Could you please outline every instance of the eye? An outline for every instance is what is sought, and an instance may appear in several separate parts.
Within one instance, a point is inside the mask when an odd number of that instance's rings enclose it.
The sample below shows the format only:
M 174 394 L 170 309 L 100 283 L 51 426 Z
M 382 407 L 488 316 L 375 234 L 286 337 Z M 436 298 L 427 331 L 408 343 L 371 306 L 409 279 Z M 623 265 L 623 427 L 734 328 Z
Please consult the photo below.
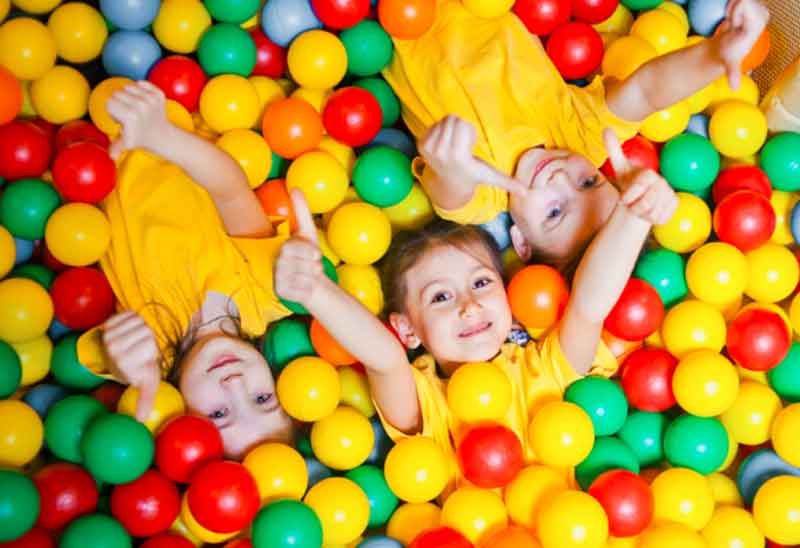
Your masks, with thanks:
M 556 219 L 562 215 L 562 210 L 560 206 L 553 206 L 555 207 L 550 208 L 547 213 L 547 219 L 549 220 Z
M 582 189 L 586 189 L 591 188 L 597 185 L 598 181 L 598 176 L 596 175 L 594 176 L 586 179 L 581 183 L 581 187 Z
M 257 404 L 262 405 L 267 403 L 271 401 L 273 397 L 273 394 L 269 393 L 264 393 L 256 396 L 255 401 Z
M 449 298 L 448 294 L 444 292 L 438 292 L 432 297 L 431 302 L 432 304 L 446 302 Z
M 486 287 L 492 283 L 491 279 L 487 277 L 482 277 L 475 281 L 474 286 L 477 290 L 478 289 Z
M 226 408 L 221 408 L 223 409 L 218 409 L 209 414 L 208 413 L 208 418 L 214 420 L 218 420 L 223 418 L 227 416 L 228 414 L 228 409 Z

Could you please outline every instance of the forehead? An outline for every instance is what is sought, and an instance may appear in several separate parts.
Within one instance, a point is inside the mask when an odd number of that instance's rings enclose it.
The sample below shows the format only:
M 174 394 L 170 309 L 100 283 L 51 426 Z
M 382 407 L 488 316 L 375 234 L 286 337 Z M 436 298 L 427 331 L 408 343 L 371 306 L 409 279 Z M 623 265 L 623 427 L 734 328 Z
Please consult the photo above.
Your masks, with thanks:
M 424 287 L 434 279 L 450 279 L 455 280 L 477 269 L 484 267 L 494 269 L 491 253 L 485 246 L 477 242 L 470 242 L 459 246 L 448 244 L 436 244 L 424 252 L 412 268 L 407 271 L 405 279 L 409 292 L 415 288 L 420 289 Z

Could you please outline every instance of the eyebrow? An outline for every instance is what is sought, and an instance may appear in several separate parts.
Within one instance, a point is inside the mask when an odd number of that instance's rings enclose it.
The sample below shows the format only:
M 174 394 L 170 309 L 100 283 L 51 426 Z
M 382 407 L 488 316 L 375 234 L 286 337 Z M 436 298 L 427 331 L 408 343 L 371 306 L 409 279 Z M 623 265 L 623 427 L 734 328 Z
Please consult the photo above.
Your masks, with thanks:
M 443 284 L 445 280 L 449 280 L 446 278 L 436 278 L 421 288 L 418 295 L 422 296 L 429 287 L 435 284 L 439 283 Z M 482 269 L 488 269 L 493 271 L 493 269 L 481 263 L 476 267 L 469 272 L 469 276 L 474 274 Z M 477 258 L 475 260 L 480 263 Z

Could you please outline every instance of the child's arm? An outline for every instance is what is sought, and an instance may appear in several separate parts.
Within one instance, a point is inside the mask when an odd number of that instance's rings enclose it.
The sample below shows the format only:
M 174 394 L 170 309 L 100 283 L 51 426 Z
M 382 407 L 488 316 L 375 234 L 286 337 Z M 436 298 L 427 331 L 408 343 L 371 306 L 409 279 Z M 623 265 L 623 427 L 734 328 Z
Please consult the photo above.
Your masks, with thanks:
M 741 78 L 741 64 L 765 28 L 769 18 L 769 10 L 758 0 L 730 0 L 727 10 L 727 18 L 722 24 L 722 31 L 717 35 L 691 47 L 682 49 L 656 58 L 643 65 L 624 81 L 610 84 L 607 93 L 607 103 L 610 110 L 620 118 L 633 121 L 643 120 L 649 115 L 673 105 L 697 92 L 727 73 L 731 88 L 738 89 Z
M 176 127 L 167 120 L 165 108 L 165 97 L 161 90 L 149 82 L 142 81 L 129 85 L 112 95 L 107 104 L 108 113 L 122 125 L 121 135 L 111 146 L 110 151 L 115 158 L 129 149 L 142 148 L 175 164 L 184 170 L 188 176 L 209 193 L 229 235 L 234 236 L 267 237 L 274 234 L 273 228 L 250 187 L 242 169 L 230 156 L 218 147 L 195 135 Z
M 316 228 L 301 191 L 294 189 L 291 196 L 298 229 L 294 236 L 283 245 L 275 265 L 274 281 L 276 294 L 285 299 L 301 303 L 320 322 L 330 335 L 365 367 L 374 399 L 386 420 L 401 431 L 410 432 L 419 428 L 420 410 L 413 374 L 404 349 L 391 332 L 370 312 L 355 299 L 326 277 L 323 272 Z
M 619 298 L 633 270 L 641 248 L 648 236 L 651 226 L 666 223 L 677 208 L 677 198 L 667 182 L 654 171 L 633 168 L 622 151 L 618 140 L 612 131 L 606 129 L 604 136 L 610 160 L 617 174 L 619 185 L 625 190 L 612 216 L 596 237 L 583 256 L 576 273 L 571 296 L 562 321 L 559 333 L 560 346 L 573 368 L 580 374 L 585 374 L 591 368 L 602 331 L 603 322 Z

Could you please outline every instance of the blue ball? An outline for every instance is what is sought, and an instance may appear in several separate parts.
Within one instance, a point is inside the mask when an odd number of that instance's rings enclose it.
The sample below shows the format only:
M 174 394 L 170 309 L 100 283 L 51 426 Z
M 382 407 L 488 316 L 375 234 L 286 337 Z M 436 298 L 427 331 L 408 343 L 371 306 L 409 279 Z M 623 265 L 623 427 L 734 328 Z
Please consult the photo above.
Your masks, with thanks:
M 261 22 L 263 32 L 273 42 L 284 48 L 288 47 L 295 37 L 308 30 L 323 28 L 322 24 L 315 14 L 308 0 L 270 0 L 263 8 Z
M 800 207 L 797 206 L 800 205 L 800 202 L 793 207 L 791 214 L 790 221 L 790 228 L 793 236 L 796 243 L 800 241 Z
M 762 485 L 772 478 L 782 475 L 788 475 L 800 477 L 800 469 L 787 463 L 782 459 L 771 449 L 764 449 L 752 453 L 741 465 L 737 479 L 737 486 L 746 506 L 752 506 L 755 495 Z
M 35 410 L 43 421 L 46 417 L 51 406 L 65 397 L 69 395 L 69 391 L 65 388 L 59 385 L 53 384 L 38 384 L 27 391 L 23 397 L 23 401 Z
M 331 470 L 314 458 L 306 457 L 305 461 L 308 472 L 308 487 L 309 489 L 322 480 L 330 477 L 334 474 Z
M 71 329 L 65 326 L 60 322 L 54 318 L 51 322 L 47 332 L 48 336 L 51 340 L 55 342 L 61 338 L 65 335 L 71 332 Z
M 29 261 L 34 253 L 35 241 L 22 239 L 18 238 L 14 238 L 15 244 L 15 266 L 23 264 Z
M 152 35 L 143 31 L 118 31 L 109 37 L 103 49 L 102 60 L 103 66 L 110 75 L 127 77 L 133 80 L 145 80 L 150 69 L 162 57 L 162 51 L 158 43 Z
M 385 431 L 380 420 L 377 416 L 373 416 L 370 420 L 371 425 L 373 429 L 375 440 L 372 451 L 365 462 L 365 464 L 373 465 L 381 468 L 389 451 L 394 444 Z
M 374 536 L 366 539 L 357 545 L 357 548 L 402 548 L 403 544 L 397 540 L 384 536 Z
M 141 30 L 151 24 L 157 15 L 161 4 L 160 0 L 100 0 L 100 8 L 104 16 L 114 25 L 120 29 L 127 30 Z
M 705 36 L 711 36 L 714 32 L 719 24 L 724 20 L 727 6 L 727 0 L 689 0 L 687 11 L 691 27 L 696 33 Z
M 512 242 L 511 243 L 510 229 L 513 223 L 509 213 L 504 211 L 497 215 L 493 220 L 480 226 L 491 235 L 502 252 L 511 246 Z
M 412 160 L 416 155 L 416 147 L 413 140 L 404 132 L 398 129 L 392 128 L 382 128 L 371 142 L 364 147 L 364 150 L 381 145 L 393 148 L 401 152 Z
M 690 133 L 698 135 L 706 139 L 709 139 L 709 133 L 708 131 L 710 118 L 706 115 L 701 113 L 698 113 L 691 116 L 690 120 L 685 133 Z

